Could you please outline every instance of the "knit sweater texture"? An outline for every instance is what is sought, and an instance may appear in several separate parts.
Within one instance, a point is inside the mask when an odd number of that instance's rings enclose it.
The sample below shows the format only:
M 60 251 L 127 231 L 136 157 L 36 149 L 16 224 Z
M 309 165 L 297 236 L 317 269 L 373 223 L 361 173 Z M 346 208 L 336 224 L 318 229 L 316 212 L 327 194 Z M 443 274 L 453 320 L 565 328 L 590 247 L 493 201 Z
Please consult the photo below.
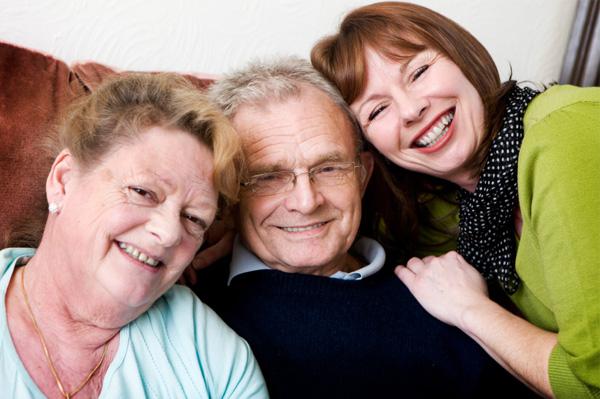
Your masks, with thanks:
M 558 342 L 551 355 L 549 363 L 549 378 L 554 395 L 559 398 L 600 398 L 600 88 L 578 88 L 571 86 L 554 86 L 535 98 L 527 109 L 524 120 L 525 135 L 519 156 L 518 173 L 519 202 L 523 220 L 523 226 L 516 258 L 516 269 L 522 283 L 520 289 L 511 297 L 530 322 L 546 330 L 558 333 Z
M 372 398 L 389 397 L 424 398 L 442 397 L 449 398 L 489 397 L 489 388 L 506 397 L 527 397 L 533 395 L 502 369 L 472 340 L 459 330 L 444 324 L 427 314 L 388 266 L 369 278 L 357 281 L 347 281 L 318 276 L 286 273 L 274 270 L 253 271 L 235 277 L 228 288 L 223 287 L 224 275 L 220 284 L 215 284 L 215 278 L 204 276 L 203 285 L 211 289 L 200 290 L 199 294 L 234 330 L 248 341 L 262 369 L 271 398 Z

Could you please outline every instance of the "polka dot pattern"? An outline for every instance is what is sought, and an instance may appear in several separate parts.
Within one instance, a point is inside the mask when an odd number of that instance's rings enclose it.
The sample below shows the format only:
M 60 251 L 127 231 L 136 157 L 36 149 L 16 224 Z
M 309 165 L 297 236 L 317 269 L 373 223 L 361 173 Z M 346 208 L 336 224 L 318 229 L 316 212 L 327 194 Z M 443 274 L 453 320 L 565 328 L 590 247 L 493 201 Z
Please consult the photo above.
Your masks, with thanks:
M 509 95 L 501 129 L 492 143 L 488 157 L 475 191 L 471 193 L 461 189 L 459 194 L 460 210 L 460 230 L 458 240 L 458 252 L 488 280 L 496 279 L 507 293 L 512 294 L 519 288 L 520 279 L 515 270 L 516 245 L 515 241 L 513 212 L 518 199 L 517 180 L 517 161 L 523 137 L 523 116 L 528 105 L 539 92 L 526 88 L 515 87 Z

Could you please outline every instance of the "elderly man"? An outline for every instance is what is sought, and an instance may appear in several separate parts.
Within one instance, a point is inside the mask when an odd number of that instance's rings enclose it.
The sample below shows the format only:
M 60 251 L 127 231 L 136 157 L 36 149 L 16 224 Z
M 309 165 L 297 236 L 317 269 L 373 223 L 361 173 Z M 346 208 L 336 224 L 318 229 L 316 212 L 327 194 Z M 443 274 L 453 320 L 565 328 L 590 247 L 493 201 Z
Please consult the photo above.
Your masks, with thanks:
M 235 330 L 249 342 L 262 369 L 272 396 L 284 398 L 381 397 L 387 396 L 416 397 L 468 397 L 484 395 L 486 384 L 501 381 L 505 387 L 514 383 L 473 341 L 459 331 L 430 317 L 385 264 L 385 251 L 379 243 L 364 236 L 355 241 L 361 218 L 361 198 L 373 169 L 372 156 L 361 148 L 360 128 L 336 90 L 304 61 L 292 57 L 267 64 L 257 64 L 217 82 L 211 89 L 211 96 L 223 109 L 241 136 L 248 169 L 237 211 L 239 234 L 235 244 L 230 267 L 219 286 L 219 269 L 211 268 L 200 277 L 199 295 Z

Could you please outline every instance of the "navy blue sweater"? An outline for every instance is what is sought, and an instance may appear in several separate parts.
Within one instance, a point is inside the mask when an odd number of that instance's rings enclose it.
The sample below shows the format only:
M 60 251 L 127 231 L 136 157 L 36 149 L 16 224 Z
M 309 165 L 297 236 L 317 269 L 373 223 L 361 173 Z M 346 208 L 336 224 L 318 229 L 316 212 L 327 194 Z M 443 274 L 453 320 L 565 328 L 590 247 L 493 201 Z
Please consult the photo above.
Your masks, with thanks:
M 236 332 L 248 341 L 263 371 L 272 398 L 372 398 L 393 397 L 414 398 L 525 397 L 534 395 L 499 367 L 473 340 L 460 331 L 433 318 L 423 309 L 390 269 L 385 269 L 361 281 L 347 281 L 324 277 L 286 273 L 273 270 L 254 271 L 235 277 L 228 288 L 224 286 L 226 276 L 215 277 L 220 273 L 209 272 L 204 274 L 198 293 Z

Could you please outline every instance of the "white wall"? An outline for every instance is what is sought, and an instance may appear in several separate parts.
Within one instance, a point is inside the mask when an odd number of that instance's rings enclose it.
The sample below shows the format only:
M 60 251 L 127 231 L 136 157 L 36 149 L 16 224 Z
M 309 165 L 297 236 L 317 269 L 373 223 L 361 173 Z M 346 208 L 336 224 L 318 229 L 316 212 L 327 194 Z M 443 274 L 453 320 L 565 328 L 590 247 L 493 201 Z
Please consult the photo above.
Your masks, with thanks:
M 119 68 L 137 70 L 166 70 L 218 74 L 240 66 L 256 56 L 291 53 L 307 57 L 312 46 L 320 37 L 335 30 L 342 17 L 348 10 L 373 1 L 356 0 L 89 0 L 0 0 L 0 40 L 47 52 L 67 62 L 94 60 Z M 513 77 L 520 80 L 532 80 L 546 83 L 558 79 L 577 0 L 416 0 L 415 3 L 426 5 L 454 19 L 473 33 L 491 52 L 503 76 L 507 78 L 509 62 L 513 69 Z

